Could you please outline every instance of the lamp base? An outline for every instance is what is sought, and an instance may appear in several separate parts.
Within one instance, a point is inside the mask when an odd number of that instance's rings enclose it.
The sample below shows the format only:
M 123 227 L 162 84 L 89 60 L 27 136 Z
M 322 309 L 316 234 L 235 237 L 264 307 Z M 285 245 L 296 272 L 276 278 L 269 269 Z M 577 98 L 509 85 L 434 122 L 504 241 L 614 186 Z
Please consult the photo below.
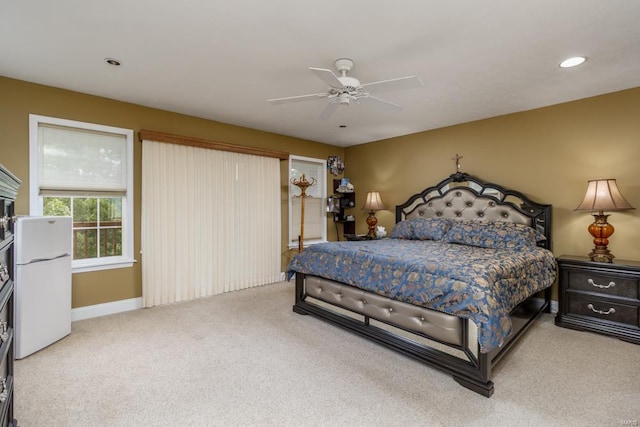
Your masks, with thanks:
M 611 254 L 609 250 L 605 249 L 604 250 L 600 250 L 596 248 L 591 252 L 590 252 L 588 256 L 589 256 L 590 260 L 595 262 L 612 263 L 615 256 Z
M 606 221 L 609 215 L 604 215 L 601 211 L 597 214 L 593 214 L 594 222 L 587 229 L 594 238 L 593 240 L 595 247 L 589 254 L 590 261 L 612 263 L 614 256 L 608 249 L 607 246 L 609 242 L 608 239 L 614 232 L 614 227 Z
M 376 237 L 375 230 L 377 222 L 377 218 L 375 217 L 375 213 L 374 211 L 370 211 L 368 216 L 366 220 L 366 222 L 368 225 L 368 231 L 367 238 L 371 239 L 375 239 Z

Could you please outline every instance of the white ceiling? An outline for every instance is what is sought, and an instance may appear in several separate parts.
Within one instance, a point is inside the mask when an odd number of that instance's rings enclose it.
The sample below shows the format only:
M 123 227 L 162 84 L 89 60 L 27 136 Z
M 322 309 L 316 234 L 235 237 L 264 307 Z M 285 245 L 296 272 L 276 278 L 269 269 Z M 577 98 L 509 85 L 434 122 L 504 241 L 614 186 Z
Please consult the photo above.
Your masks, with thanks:
M 6 0 L 0 3 L 0 75 L 339 146 L 349 146 L 563 102 L 640 86 L 640 0 L 449 0 L 329 0 L 317 1 L 285 0 L 186 0 L 113 0 L 105 1 L 69 0 Z M 401 112 L 385 113 L 361 104 L 341 105 L 329 121 L 316 119 L 328 101 L 321 99 L 284 105 L 270 105 L 266 99 L 323 92 L 328 88 L 308 67 L 333 69 L 333 62 L 344 56 L 356 61 L 351 75 L 365 83 L 417 74 L 425 84 L 421 89 L 386 92 L 378 97 L 403 106 Z M 573 69 L 559 69 L 559 61 L 575 54 L 589 57 L 586 63 Z M 107 65 L 104 61 L 108 56 L 122 61 L 120 68 Z

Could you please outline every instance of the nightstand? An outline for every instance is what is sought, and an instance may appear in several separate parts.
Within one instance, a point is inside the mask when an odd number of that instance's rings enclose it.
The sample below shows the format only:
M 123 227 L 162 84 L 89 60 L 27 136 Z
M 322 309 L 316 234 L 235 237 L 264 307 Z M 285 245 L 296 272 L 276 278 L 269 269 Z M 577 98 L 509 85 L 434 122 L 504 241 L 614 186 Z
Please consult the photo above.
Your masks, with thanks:
M 349 241 L 357 241 L 372 240 L 365 234 L 361 235 L 351 234 L 345 234 L 344 237 Z
M 557 259 L 559 271 L 559 310 L 555 320 L 556 325 L 574 329 L 595 332 L 616 337 L 625 341 L 640 344 L 640 262 L 616 260 L 612 263 L 591 262 L 588 257 L 562 256 Z

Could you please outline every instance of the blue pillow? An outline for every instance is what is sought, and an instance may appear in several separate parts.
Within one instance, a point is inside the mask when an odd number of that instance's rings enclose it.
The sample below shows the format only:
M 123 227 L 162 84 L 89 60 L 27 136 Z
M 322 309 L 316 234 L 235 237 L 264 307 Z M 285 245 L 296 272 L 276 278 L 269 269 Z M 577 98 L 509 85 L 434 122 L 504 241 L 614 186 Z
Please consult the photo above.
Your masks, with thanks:
M 413 239 L 413 229 L 412 225 L 410 221 L 404 220 L 406 221 L 401 221 L 397 223 L 394 227 L 390 237 L 396 239 L 404 239 L 409 240 Z
M 538 242 L 546 239 L 543 235 L 531 227 L 521 224 L 500 221 L 494 222 L 487 222 L 468 220 L 462 220 L 458 221 L 453 221 L 449 230 L 443 238 L 444 242 L 461 244 L 486 248 L 501 249 L 511 249 L 521 247 L 536 247 Z
M 421 240 L 441 240 L 451 226 L 451 221 L 443 218 L 416 218 L 409 221 L 412 221 L 414 235 L 414 239 Z
M 442 218 L 413 218 L 397 223 L 392 233 L 391 238 L 415 240 L 440 240 L 445 235 L 451 224 L 449 220 Z

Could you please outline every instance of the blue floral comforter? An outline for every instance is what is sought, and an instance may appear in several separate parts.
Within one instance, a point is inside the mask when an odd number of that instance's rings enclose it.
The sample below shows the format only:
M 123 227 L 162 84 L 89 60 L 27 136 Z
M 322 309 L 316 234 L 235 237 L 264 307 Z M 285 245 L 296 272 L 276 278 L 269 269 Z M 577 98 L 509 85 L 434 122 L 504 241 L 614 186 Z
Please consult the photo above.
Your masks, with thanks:
M 397 300 L 443 312 L 471 320 L 478 326 L 478 336 L 481 352 L 488 352 L 501 345 L 513 328 L 509 314 L 514 307 L 532 295 L 554 284 L 556 272 L 555 258 L 550 251 L 537 247 L 523 247 L 516 249 L 492 249 L 428 240 L 381 239 L 383 240 L 336 242 L 313 245 L 295 256 L 289 264 L 287 274 L 289 279 L 297 272 L 319 276 L 341 282 Z

